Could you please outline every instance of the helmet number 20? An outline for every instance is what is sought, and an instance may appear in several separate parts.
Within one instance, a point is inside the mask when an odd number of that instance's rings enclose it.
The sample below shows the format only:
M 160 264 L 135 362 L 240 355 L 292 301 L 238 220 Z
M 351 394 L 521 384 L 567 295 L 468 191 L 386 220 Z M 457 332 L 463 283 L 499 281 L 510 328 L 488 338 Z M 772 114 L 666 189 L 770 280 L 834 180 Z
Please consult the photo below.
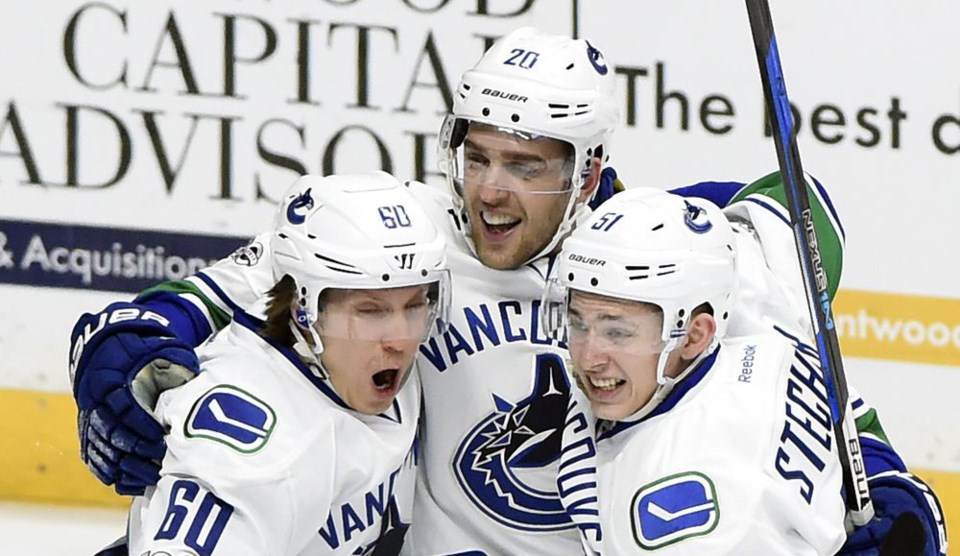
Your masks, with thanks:
M 386 206 L 378 207 L 379 215 L 385 227 L 389 229 L 394 229 L 400 227 L 411 227 L 411 222 L 403 205 L 395 205 L 393 206 Z
M 511 54 L 503 63 L 507 65 L 519 66 L 520 68 L 529 69 L 533 67 L 539 57 L 539 53 L 522 49 L 512 49 Z

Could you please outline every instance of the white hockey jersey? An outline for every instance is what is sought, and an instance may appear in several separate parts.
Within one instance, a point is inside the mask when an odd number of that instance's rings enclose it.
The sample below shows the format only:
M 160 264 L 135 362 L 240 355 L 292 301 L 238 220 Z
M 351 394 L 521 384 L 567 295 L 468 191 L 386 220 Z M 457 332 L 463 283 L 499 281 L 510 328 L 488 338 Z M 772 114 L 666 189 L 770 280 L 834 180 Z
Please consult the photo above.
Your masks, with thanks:
M 567 505 L 580 526 L 590 553 L 618 556 L 656 550 L 657 554 L 754 554 L 775 555 L 834 554 L 846 540 L 843 524 L 845 507 L 841 492 L 842 475 L 832 428 L 823 375 L 810 346 L 799 347 L 790 336 L 772 333 L 726 342 L 698 366 L 651 415 L 634 422 L 595 422 L 584 395 L 574 391 L 564 437 L 564 455 L 559 483 Z
M 368 553 L 384 534 L 410 520 L 415 472 L 414 445 L 420 408 L 420 383 L 415 370 L 388 411 L 374 417 L 351 411 L 325 381 L 321 380 L 289 349 L 274 346 L 258 336 L 241 316 L 197 352 L 204 372 L 182 387 L 162 394 L 155 415 L 170 431 L 159 484 L 134 502 L 129 518 L 129 554 L 252 555 L 343 555 Z
M 556 485 L 562 427 L 570 385 L 565 365 L 567 347 L 548 337 L 540 325 L 539 306 L 552 258 L 544 258 L 516 270 L 500 271 L 485 266 L 475 257 L 449 215 L 450 199 L 445 193 L 423 201 L 435 215 L 435 223 L 444 222 L 448 235 L 448 264 L 452 272 L 453 294 L 450 328 L 443 336 L 431 339 L 420 348 L 425 403 L 422 452 L 416 491 L 413 520 L 401 553 L 416 556 L 462 553 L 495 555 L 574 554 L 581 552 L 575 527 L 562 506 Z

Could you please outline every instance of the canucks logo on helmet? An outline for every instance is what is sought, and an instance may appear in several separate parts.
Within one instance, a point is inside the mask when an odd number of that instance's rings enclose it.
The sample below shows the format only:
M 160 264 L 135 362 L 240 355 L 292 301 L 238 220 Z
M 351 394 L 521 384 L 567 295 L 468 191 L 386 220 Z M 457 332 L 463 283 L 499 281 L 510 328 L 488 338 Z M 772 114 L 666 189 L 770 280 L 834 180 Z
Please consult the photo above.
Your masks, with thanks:
M 470 431 L 460 445 L 454 459 L 454 470 L 461 487 L 471 500 L 487 515 L 498 522 L 513 528 L 530 531 L 554 531 L 574 527 L 561 504 L 555 483 L 544 485 L 529 484 L 524 478 L 524 470 L 541 468 L 554 463 L 559 458 L 563 424 L 570 388 L 563 362 L 557 354 L 539 354 L 536 360 L 536 373 L 532 391 L 529 396 L 515 403 L 493 395 L 495 409 Z
M 608 71 L 605 59 L 601 51 L 585 40 L 587 47 L 588 58 L 593 66 L 600 75 L 606 75 Z
M 704 233 L 710 230 L 713 225 L 708 218 L 707 211 L 700 207 L 684 199 L 685 207 L 684 222 L 692 230 L 697 233 Z
M 314 201 L 311 195 L 311 188 L 309 188 L 291 201 L 287 208 L 286 215 L 289 222 L 293 224 L 302 224 L 305 220 L 304 212 L 308 211 L 314 207 Z M 306 209 L 301 212 L 300 209 Z

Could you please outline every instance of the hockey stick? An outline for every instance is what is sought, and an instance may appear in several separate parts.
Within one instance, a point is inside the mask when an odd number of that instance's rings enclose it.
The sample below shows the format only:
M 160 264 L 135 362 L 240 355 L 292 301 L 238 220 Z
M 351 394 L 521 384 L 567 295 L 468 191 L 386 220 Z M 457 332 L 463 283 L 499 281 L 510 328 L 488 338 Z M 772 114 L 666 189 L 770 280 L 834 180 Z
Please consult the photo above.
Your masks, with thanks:
M 755 46 L 767 109 L 771 123 L 783 183 L 785 187 L 788 207 L 814 329 L 820 362 L 824 371 L 841 465 L 849 519 L 857 527 L 870 521 L 874 513 L 869 491 L 864 463 L 854 419 L 848 408 L 848 390 L 828 293 L 828 280 L 824 270 L 797 144 L 791 109 L 788 99 L 769 7 L 767 0 L 746 0 L 746 4 Z

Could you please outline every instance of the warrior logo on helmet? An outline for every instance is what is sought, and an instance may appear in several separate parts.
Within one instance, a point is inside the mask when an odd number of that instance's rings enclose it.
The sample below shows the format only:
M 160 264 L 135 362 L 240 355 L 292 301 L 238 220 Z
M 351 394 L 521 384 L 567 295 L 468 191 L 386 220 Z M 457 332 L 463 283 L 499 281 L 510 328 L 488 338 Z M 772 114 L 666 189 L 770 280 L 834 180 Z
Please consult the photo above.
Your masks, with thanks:
M 563 362 L 557 354 L 539 354 L 536 359 L 536 371 L 532 392 L 528 397 L 515 403 L 493 395 L 495 410 L 470 431 L 459 447 L 453 462 L 458 482 L 473 503 L 494 520 L 512 528 L 529 531 L 554 531 L 572 528 L 573 524 L 563 509 L 555 483 L 547 485 L 531 485 L 523 480 L 524 471 L 552 465 L 559 457 L 563 422 L 569 398 L 570 387 Z

